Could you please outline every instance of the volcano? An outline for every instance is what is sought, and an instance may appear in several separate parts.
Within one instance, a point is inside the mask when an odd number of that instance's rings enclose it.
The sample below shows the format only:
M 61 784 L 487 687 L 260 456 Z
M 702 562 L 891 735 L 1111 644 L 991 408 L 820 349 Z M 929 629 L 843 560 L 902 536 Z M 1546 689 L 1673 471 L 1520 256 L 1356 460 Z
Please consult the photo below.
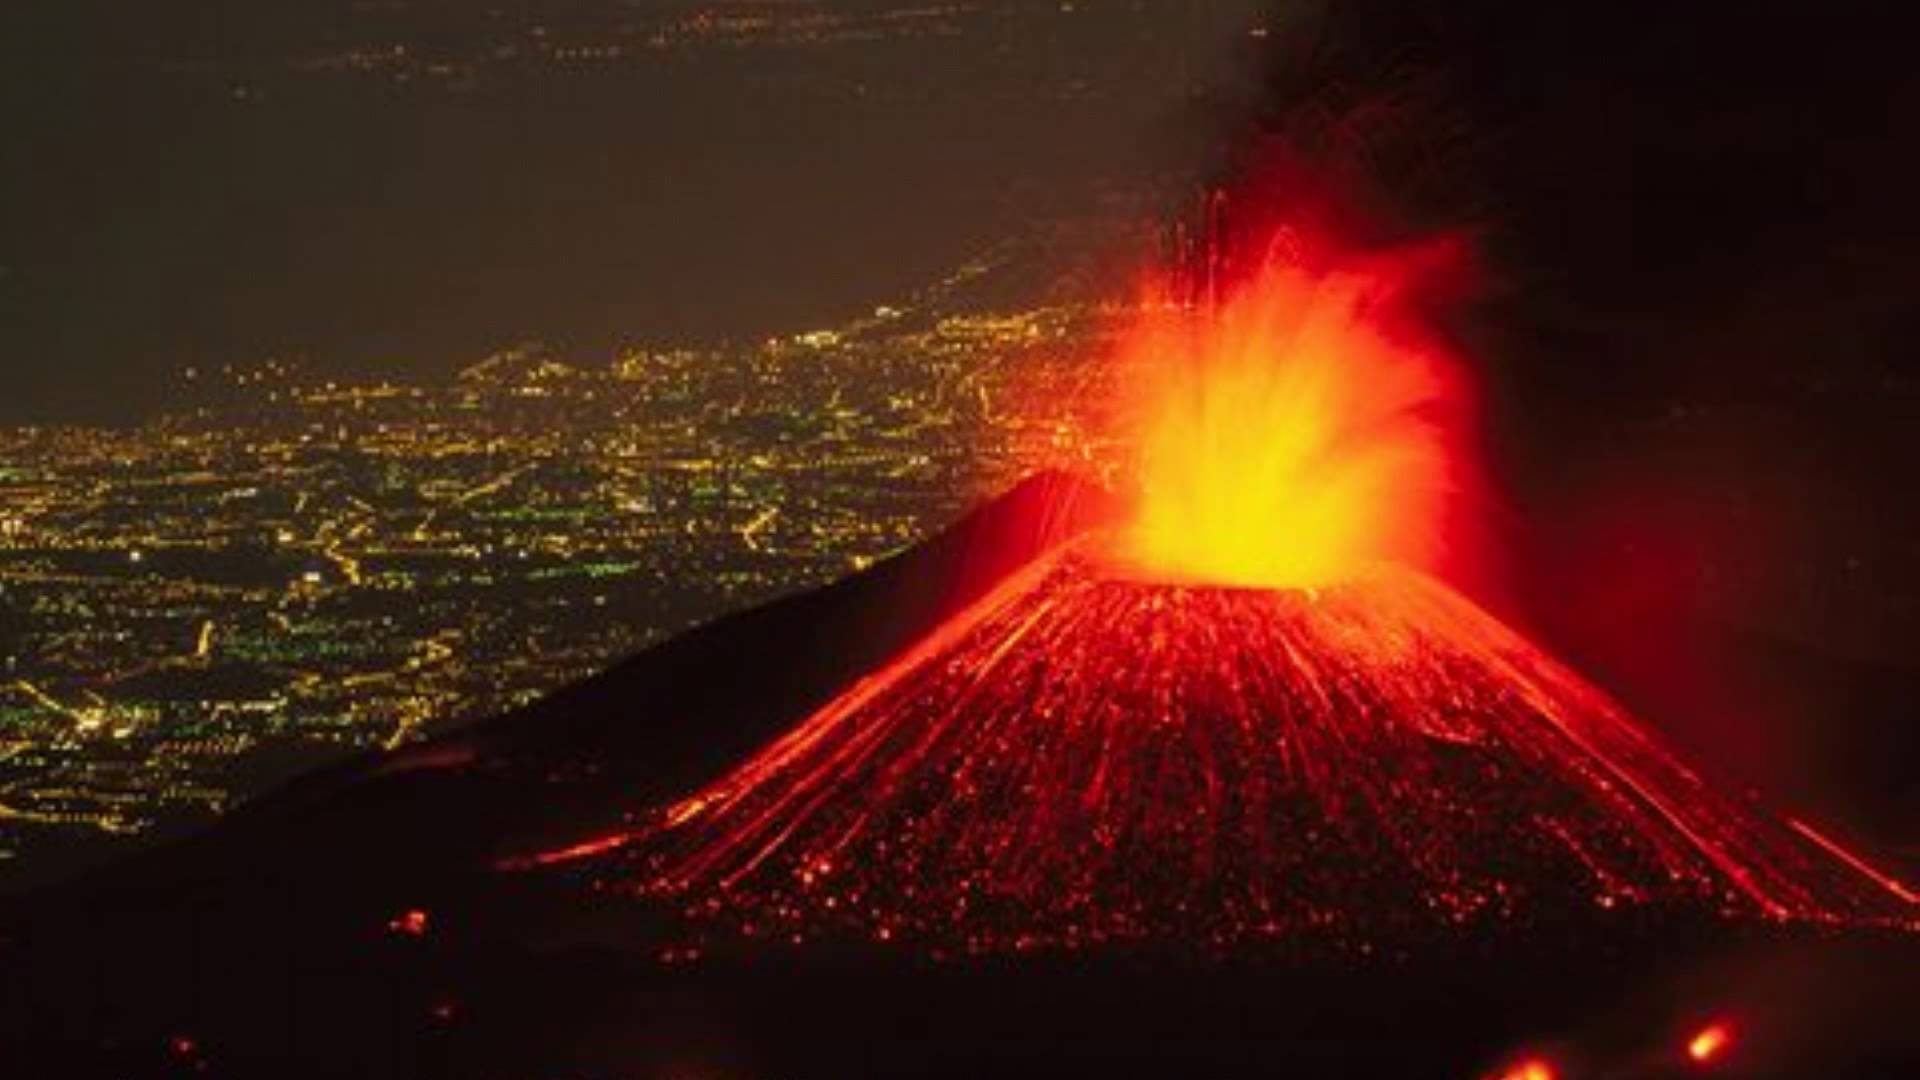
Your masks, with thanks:
M 1168 1039 L 1184 1043 L 1172 1073 L 1461 1074 L 1543 1029 L 1597 1014 L 1720 946 L 1790 946 L 1825 935 L 1910 957 L 1920 904 L 1912 890 L 1798 820 L 1776 817 L 1685 765 L 1623 707 L 1447 584 L 1463 496 L 1475 491 L 1463 373 L 1414 301 L 1448 247 L 1348 254 L 1289 233 L 1205 304 L 1149 294 L 1111 364 L 1126 392 L 1113 410 L 1126 494 L 1052 474 L 1022 485 L 932 540 L 833 585 L 708 624 L 514 714 L 306 777 L 190 842 L 0 907 L 0 959 L 22 992 L 0 1026 L 36 1062 L 82 1061 L 91 1074 L 170 1075 L 215 1059 L 244 1075 L 678 1074 L 713 1051 L 702 1031 L 772 1062 L 771 1075 L 979 1075 L 985 1073 L 1137 1072 Z M 1381 1043 L 1378 1026 L 1411 1017 L 1417 1037 Z
M 1910 921 L 1920 898 L 1796 820 L 1776 819 L 1706 783 L 1615 702 L 1435 576 L 1475 487 L 1465 372 L 1420 303 L 1427 282 L 1462 257 L 1450 241 L 1361 254 L 1287 226 L 1204 304 L 1149 294 L 1110 361 L 1123 386 L 1113 442 L 1133 448 L 1130 489 L 1109 525 L 1068 535 L 728 771 L 676 800 L 635 810 L 631 825 L 507 860 L 508 869 L 585 863 L 601 887 L 663 899 L 700 929 L 716 923 L 800 943 L 819 936 L 915 942 L 937 955 L 1129 944 L 1220 951 L 1258 941 L 1363 952 L 1491 926 L 1561 924 L 1599 914 L 1866 923 Z
M 1224 948 L 1264 939 L 1368 950 L 1470 928 L 1553 925 L 1614 913 L 1893 924 L 1913 917 L 1918 896 L 1834 848 L 1805 824 L 1771 817 L 1702 781 L 1609 697 L 1444 584 L 1415 571 L 1385 565 L 1346 585 L 1316 590 L 1205 586 L 1144 580 L 1105 554 L 1097 535 L 1048 552 L 720 779 L 651 813 L 640 826 L 518 863 L 611 862 L 625 888 L 685 902 L 696 923 L 721 918 L 753 932 L 796 941 L 823 935 L 919 942 L 940 953 L 1154 942 Z

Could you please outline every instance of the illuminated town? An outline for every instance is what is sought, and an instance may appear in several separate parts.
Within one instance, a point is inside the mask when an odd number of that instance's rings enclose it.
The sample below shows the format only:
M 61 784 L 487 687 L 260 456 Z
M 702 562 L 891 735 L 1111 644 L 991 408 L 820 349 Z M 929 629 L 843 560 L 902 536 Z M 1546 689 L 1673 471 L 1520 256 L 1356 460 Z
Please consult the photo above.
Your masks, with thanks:
M 62 868 L 69 858 L 200 824 L 291 773 L 354 750 L 394 746 L 528 701 L 693 623 L 841 576 L 922 538 L 1031 469 L 1099 457 L 1073 404 L 1087 400 L 1085 353 L 1113 320 L 1097 307 L 1061 306 L 991 314 L 945 310 L 946 284 L 848 323 L 730 348 L 628 348 L 599 359 L 565 357 L 536 343 L 505 348 L 436 385 L 312 381 L 291 361 L 180 374 L 188 407 L 130 429 L 22 428 L 0 433 L 0 617 L 7 629 L 0 716 L 0 879 Z
M 1221 51 L 1265 33 L 1255 5 L 1078 5 L 1047 0 L 456 5 L 399 3 L 123 12 L 126 47 L 101 47 L 102 72 L 140 90 L 123 107 L 191 121 L 192 132 L 149 156 L 194 162 L 225 196 L 200 220 L 195 185 L 140 219 L 182 236 L 92 241 L 126 256 L 128 292 L 91 270 L 64 286 L 50 274 L 73 246 L 66 226 L 0 255 L 0 302 L 34 314 L 18 326 L 59 331 L 0 345 L 52 376 L 0 402 L 0 893 L 31 885 L 204 822 L 320 763 L 510 709 L 695 623 L 842 576 L 922 538 L 1035 467 L 1096 456 L 1074 403 L 1087 401 L 1085 350 L 1107 332 L 1112 281 L 1085 281 L 1114 249 L 1144 254 L 1137 225 L 1156 214 L 1132 147 L 1139 127 L 1188 94 Z M 871 198 L 829 164 L 846 144 L 879 158 L 977 118 L 996 118 L 900 181 L 934 172 L 949 204 L 971 206 L 943 254 L 855 280 L 884 259 L 862 238 L 854 267 L 818 245 L 877 226 L 782 234 L 726 221 L 741 208 L 813 186 L 821 221 Z M 383 304 L 360 290 L 391 233 L 438 222 L 397 321 L 356 322 Z M 263 272 L 241 250 L 278 228 L 243 209 L 265 191 L 303 210 L 300 258 Z M 711 256 L 720 284 L 687 256 L 735 234 L 794 251 L 795 267 L 743 283 L 738 252 Z M 662 167 L 691 169 L 685 188 L 764 175 L 768 188 L 685 202 L 647 179 Z M 714 159 L 761 140 L 716 138 L 703 124 L 800 125 L 757 158 Z M 405 164 L 418 131 L 460 128 L 485 118 L 465 150 L 437 144 L 417 176 Z M 79 295 L 100 312 L 152 306 L 169 314 L 147 328 L 66 308 Z M 184 333 L 166 321 L 212 298 L 219 311 Z M 94 365 L 117 365 L 114 386 L 92 387 Z M 599 216 L 568 209 L 593 189 Z

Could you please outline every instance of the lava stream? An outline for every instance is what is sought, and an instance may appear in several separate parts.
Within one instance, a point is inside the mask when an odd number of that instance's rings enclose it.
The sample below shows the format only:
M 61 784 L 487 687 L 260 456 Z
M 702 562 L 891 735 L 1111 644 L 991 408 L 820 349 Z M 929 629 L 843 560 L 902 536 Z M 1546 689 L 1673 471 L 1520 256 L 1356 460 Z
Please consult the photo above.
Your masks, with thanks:
M 1045 557 L 704 791 L 663 810 L 619 847 L 617 877 L 641 892 L 681 899 L 695 913 L 781 934 L 868 936 L 973 951 L 1150 940 L 1221 945 L 1303 935 L 1354 943 L 1502 922 L 1534 923 L 1634 909 L 1777 920 L 1911 922 L 1911 899 L 1756 810 L 1719 794 L 1673 757 L 1606 696 L 1434 578 L 1384 564 L 1343 585 L 1313 591 L 1163 584 L 1118 571 L 1090 538 Z

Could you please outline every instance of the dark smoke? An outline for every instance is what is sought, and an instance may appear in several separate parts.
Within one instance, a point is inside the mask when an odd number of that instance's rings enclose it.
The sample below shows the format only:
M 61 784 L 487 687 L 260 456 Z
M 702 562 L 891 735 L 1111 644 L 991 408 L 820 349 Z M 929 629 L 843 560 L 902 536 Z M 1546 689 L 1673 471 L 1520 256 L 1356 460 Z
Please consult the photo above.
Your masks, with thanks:
M 1390 244 L 1445 231 L 1472 236 L 1482 264 L 1479 294 L 1456 327 L 1479 366 L 1490 455 L 1503 502 L 1495 521 L 1509 574 L 1497 605 L 1526 622 L 1733 775 L 1879 829 L 1890 844 L 1920 845 L 1920 739 L 1908 717 L 1920 691 L 1920 514 L 1906 493 L 1920 429 L 1919 313 L 1910 286 L 1920 275 L 1920 143 L 1905 133 L 1920 104 L 1920 88 L 1902 36 L 1863 6 L 1554 4 L 1483 0 L 1276 3 L 1246 72 L 1195 107 L 1192 138 L 1218 147 L 1205 183 L 1235 193 L 1236 212 L 1283 202 L 1368 243 Z

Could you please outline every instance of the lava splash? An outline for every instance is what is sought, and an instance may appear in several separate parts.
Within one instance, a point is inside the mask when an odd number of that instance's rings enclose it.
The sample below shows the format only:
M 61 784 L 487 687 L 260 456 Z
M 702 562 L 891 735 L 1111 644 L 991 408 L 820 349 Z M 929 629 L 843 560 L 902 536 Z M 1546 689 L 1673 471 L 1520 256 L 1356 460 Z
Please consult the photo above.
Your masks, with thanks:
M 1227 947 L 1262 939 L 1311 939 L 1356 945 L 1491 923 L 1540 924 L 1628 909 L 1776 920 L 1899 922 L 1915 917 L 1914 896 L 1856 860 L 1835 858 L 1823 839 L 1723 796 L 1682 765 L 1606 696 L 1439 581 L 1386 564 L 1344 585 L 1310 592 L 1145 581 L 1115 568 L 1091 537 L 1047 555 L 717 782 L 592 851 L 618 861 L 612 879 L 756 933 L 917 941 L 939 951 L 975 952 L 1142 942 Z
M 1431 568 L 1452 543 L 1450 513 L 1475 484 L 1464 437 L 1468 396 L 1461 368 L 1414 301 L 1461 261 L 1454 244 L 1442 243 L 1362 257 L 1315 255 L 1294 234 L 1282 233 L 1254 267 L 1214 304 L 1145 303 L 1113 359 L 1128 378 L 1120 403 L 1118 439 L 1137 454 L 1133 513 L 1117 539 L 1125 557 L 1161 577 L 1252 586 L 1309 587 L 1335 583 L 1379 560 Z

